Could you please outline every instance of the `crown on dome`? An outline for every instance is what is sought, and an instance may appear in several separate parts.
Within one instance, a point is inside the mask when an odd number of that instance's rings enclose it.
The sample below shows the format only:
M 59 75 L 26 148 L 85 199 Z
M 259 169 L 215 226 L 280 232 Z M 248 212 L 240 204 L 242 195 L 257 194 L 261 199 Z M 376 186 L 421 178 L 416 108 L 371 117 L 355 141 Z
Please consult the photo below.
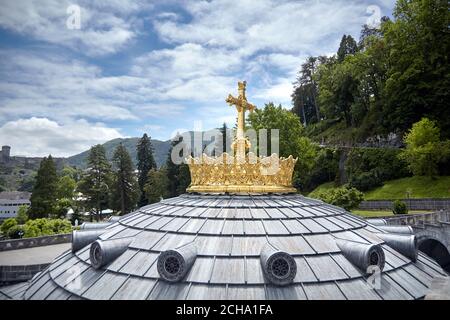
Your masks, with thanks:
M 225 101 L 231 106 L 235 106 L 238 113 L 236 136 L 232 145 L 233 154 L 224 153 L 219 156 L 211 157 L 205 154 L 199 157 L 188 156 L 187 161 L 191 176 L 191 184 L 186 191 L 191 192 L 197 192 L 220 193 L 226 192 L 235 193 L 285 193 L 296 192 L 296 190 L 292 185 L 292 175 L 297 159 L 290 156 L 287 158 L 280 157 L 275 153 L 270 156 L 264 157 L 258 156 L 251 152 L 247 152 L 251 146 L 249 140 L 244 136 L 245 124 L 245 111 L 253 111 L 257 107 L 247 101 L 245 93 L 246 87 L 246 81 L 238 82 L 238 97 L 236 98 L 230 94 Z

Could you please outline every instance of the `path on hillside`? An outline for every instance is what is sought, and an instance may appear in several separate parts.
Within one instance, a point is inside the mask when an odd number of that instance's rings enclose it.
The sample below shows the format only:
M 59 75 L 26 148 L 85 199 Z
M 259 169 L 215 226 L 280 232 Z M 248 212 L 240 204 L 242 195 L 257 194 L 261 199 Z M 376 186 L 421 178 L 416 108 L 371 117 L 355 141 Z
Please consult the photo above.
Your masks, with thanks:
M 65 243 L 61 244 L 43 246 L 15 250 L 1 251 L 0 254 L 0 266 L 11 265 L 29 265 L 50 263 L 55 258 L 64 252 L 70 249 L 72 243 Z

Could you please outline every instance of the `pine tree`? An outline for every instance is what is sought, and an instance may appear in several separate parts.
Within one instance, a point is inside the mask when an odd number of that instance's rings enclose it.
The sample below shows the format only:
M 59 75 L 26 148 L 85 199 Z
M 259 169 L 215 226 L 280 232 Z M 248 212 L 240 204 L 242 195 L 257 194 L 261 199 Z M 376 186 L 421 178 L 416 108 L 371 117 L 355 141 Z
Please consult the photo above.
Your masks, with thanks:
M 96 216 L 98 221 L 102 211 L 108 207 L 112 174 L 111 166 L 106 157 L 106 153 L 104 147 L 101 145 L 96 145 L 91 148 L 87 161 L 88 167 L 81 180 L 78 187 L 80 191 L 86 199 L 85 200 L 85 206 L 87 210 L 90 210 L 91 214 L 91 221 L 93 216 Z
M 219 130 L 222 135 L 222 141 L 221 139 L 222 145 L 223 146 L 219 146 L 222 148 L 222 151 L 218 154 L 215 156 L 220 156 L 222 152 L 223 153 L 227 151 L 227 148 L 229 137 L 227 124 L 224 122 L 222 126 Z
M 185 192 L 190 183 L 190 175 L 188 166 L 184 163 L 179 164 L 175 164 L 172 160 L 172 151 L 174 147 L 183 142 L 183 136 L 178 135 L 171 141 L 171 147 L 168 153 L 168 156 L 166 161 L 165 170 L 167 176 L 168 182 L 168 197 L 174 197 L 179 195 Z M 183 154 L 182 148 L 179 155 L 182 158 L 188 156 Z
M 353 37 L 350 35 L 343 35 L 340 44 L 337 54 L 337 58 L 338 62 L 340 62 L 344 61 L 345 57 L 348 55 L 355 54 L 358 50 L 357 44 Z
M 138 187 L 131 158 L 125 147 L 121 144 L 119 144 L 114 153 L 113 157 L 113 161 L 116 171 L 114 175 L 114 184 L 112 192 L 112 208 L 116 210 L 120 210 L 122 215 L 131 212 L 136 206 L 138 195 Z
M 166 162 L 166 172 L 168 180 L 168 197 L 174 197 L 178 195 L 177 191 L 179 184 L 177 177 L 179 173 L 179 165 L 175 164 L 172 160 L 171 154 L 172 154 L 173 147 L 175 146 L 182 141 L 182 137 L 178 136 L 173 139 L 171 143 L 171 147 L 169 150 Z
M 156 169 L 156 163 L 154 159 L 153 152 L 153 147 L 151 143 L 150 137 L 145 133 L 139 141 L 137 145 L 137 161 L 138 177 L 138 181 L 140 193 L 139 203 L 139 207 L 144 206 L 148 204 L 148 200 L 144 189 L 148 176 L 148 172 L 152 169 Z
M 182 163 L 179 167 L 177 179 L 178 179 L 177 194 L 178 195 L 185 193 L 191 182 L 191 178 L 188 164 Z
M 168 191 L 169 189 L 169 182 L 166 169 L 164 166 L 160 170 L 152 169 L 149 171 L 147 181 L 144 189 L 146 193 L 149 203 L 154 203 L 158 202 L 163 198 L 169 197 Z
M 30 219 L 43 218 L 56 215 L 58 185 L 58 178 L 55 164 L 50 154 L 48 158 L 44 158 L 41 162 L 37 174 L 35 183 L 30 200 L 31 204 L 29 212 Z

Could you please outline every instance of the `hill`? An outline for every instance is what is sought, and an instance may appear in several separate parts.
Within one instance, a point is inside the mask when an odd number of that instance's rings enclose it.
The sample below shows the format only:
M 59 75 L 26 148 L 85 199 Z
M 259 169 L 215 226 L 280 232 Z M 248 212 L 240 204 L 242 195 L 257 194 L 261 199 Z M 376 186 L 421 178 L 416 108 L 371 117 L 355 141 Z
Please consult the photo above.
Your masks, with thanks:
M 108 141 L 103 144 L 105 149 L 108 160 L 112 159 L 114 151 L 119 144 L 122 143 L 130 154 L 135 166 L 137 162 L 136 157 L 137 152 L 136 148 L 139 138 L 137 137 L 132 138 L 119 138 Z M 154 156 L 158 167 L 165 163 L 170 147 L 170 140 L 163 141 L 152 139 L 151 142 L 153 146 L 154 150 Z M 85 168 L 86 164 L 86 160 L 90 151 L 88 150 L 73 156 L 67 158 L 66 161 L 67 164 L 81 168 Z
M 103 144 L 108 160 L 112 159 L 114 151 L 119 144 L 122 143 L 130 154 L 134 164 L 137 164 L 136 155 L 137 153 L 136 146 L 140 138 L 136 137 L 130 138 L 119 138 L 108 141 Z M 171 143 L 171 140 L 163 141 L 152 139 L 151 142 L 154 149 L 154 155 L 157 166 L 160 167 L 166 162 Z M 89 149 L 71 157 L 66 158 L 66 163 L 70 165 L 82 168 L 86 168 L 86 159 L 89 153 Z M 191 150 L 194 150 L 194 131 L 190 131 L 184 134 L 190 134 L 191 138 Z M 203 141 L 202 148 L 203 150 L 213 139 L 212 137 L 211 140 L 207 140 Z M 202 132 L 204 135 L 211 134 L 211 130 Z

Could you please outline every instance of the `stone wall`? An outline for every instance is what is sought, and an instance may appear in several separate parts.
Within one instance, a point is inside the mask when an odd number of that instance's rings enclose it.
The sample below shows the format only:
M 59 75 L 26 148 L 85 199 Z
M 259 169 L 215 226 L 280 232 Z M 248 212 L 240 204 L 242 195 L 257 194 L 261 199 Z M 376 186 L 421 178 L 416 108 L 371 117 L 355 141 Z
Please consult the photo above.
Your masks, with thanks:
M 450 199 L 403 199 L 402 201 L 407 205 L 408 209 L 413 210 L 445 210 L 450 209 Z M 392 209 L 393 205 L 393 200 L 367 200 L 369 201 L 364 201 L 359 205 L 359 209 L 368 210 L 388 210 Z
M 16 282 L 28 281 L 37 273 L 45 269 L 49 264 L 39 264 L 35 265 L 8 266 L 8 265 L 4 266 L 0 266 L 0 285 L 4 285 Z
M 50 245 L 65 243 L 71 242 L 71 234 L 60 234 L 56 235 L 45 236 L 32 238 L 17 239 L 7 240 L 0 241 L 0 251 L 12 250 L 28 248 Z

